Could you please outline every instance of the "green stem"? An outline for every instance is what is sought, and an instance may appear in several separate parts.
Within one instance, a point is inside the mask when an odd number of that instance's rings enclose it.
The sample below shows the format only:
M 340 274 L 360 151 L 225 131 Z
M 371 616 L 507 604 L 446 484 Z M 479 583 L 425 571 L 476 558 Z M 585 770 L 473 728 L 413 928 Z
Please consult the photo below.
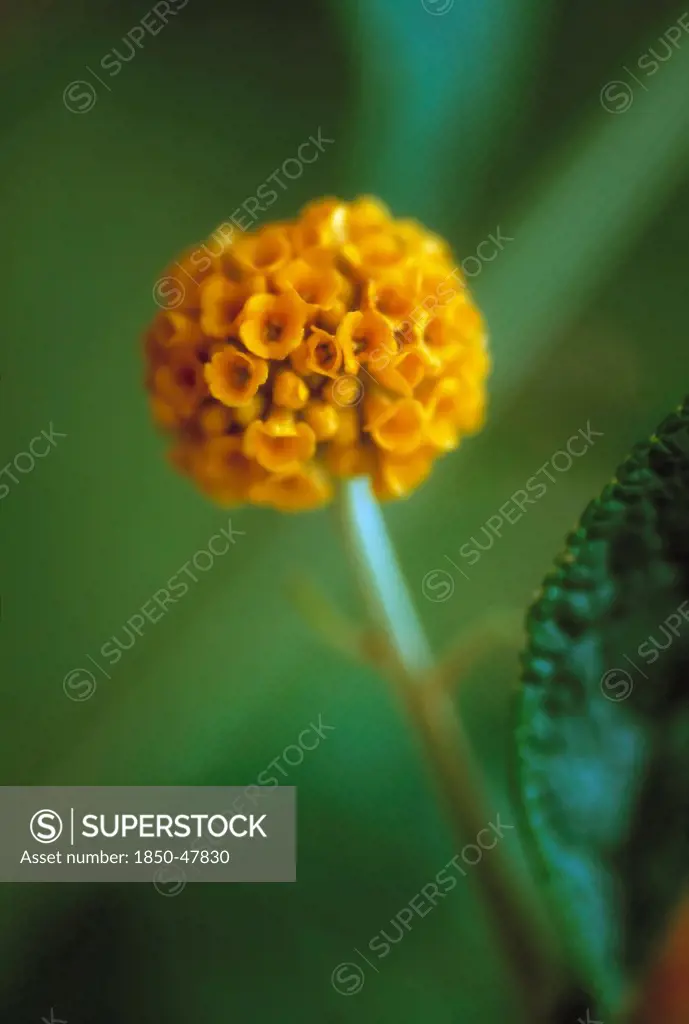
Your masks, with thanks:
M 354 565 L 359 588 L 373 624 L 385 635 L 389 658 L 389 674 L 416 729 L 451 822 L 457 843 L 473 842 L 494 816 L 483 792 L 482 779 L 451 697 L 442 686 L 433 685 L 433 658 L 400 569 L 379 505 L 372 495 L 367 478 L 348 482 L 341 491 L 340 509 L 348 550 Z M 479 860 L 474 872 L 505 954 L 524 993 L 529 1012 L 540 1011 L 551 1001 L 554 990 L 554 964 L 542 936 L 539 909 L 524 895 L 524 887 L 498 845 Z
M 349 553 L 354 561 L 357 578 L 371 620 L 384 634 L 389 644 L 414 679 L 430 671 L 434 663 L 433 654 L 420 624 L 404 581 L 379 505 L 372 496 L 367 478 L 361 477 L 348 482 L 341 490 L 341 503 L 342 517 Z

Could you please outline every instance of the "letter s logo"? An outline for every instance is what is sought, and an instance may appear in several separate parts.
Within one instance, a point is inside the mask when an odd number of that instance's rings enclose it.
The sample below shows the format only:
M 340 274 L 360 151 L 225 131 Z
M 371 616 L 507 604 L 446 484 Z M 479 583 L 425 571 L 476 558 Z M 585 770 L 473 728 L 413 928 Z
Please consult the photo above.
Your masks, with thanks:
M 34 839 L 44 844 L 56 841 L 62 833 L 63 825 L 61 818 L 57 812 L 48 809 L 44 809 L 35 813 L 31 819 L 30 824 L 30 831 Z

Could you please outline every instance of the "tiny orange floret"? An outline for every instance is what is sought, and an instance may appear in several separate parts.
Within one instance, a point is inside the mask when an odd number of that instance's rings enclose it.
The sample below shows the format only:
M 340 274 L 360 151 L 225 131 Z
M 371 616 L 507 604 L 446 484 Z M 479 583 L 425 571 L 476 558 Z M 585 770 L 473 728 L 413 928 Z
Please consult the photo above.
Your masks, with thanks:
M 153 377 L 153 395 L 165 401 L 171 409 L 183 419 L 191 416 L 207 392 L 202 366 L 195 359 L 191 352 L 175 350 L 169 360 L 156 368 Z
M 311 254 L 311 260 L 301 257 L 293 260 L 281 267 L 275 274 L 275 284 L 282 291 L 294 290 L 304 302 L 319 309 L 329 309 L 337 302 L 344 290 L 344 278 L 331 264 L 329 260 L 318 260 L 317 252 Z
M 307 313 L 307 306 L 294 290 L 280 295 L 263 293 L 252 295 L 246 302 L 239 319 L 239 335 L 246 348 L 254 354 L 266 359 L 283 360 L 300 345 L 304 335 Z
M 310 390 L 302 377 L 288 369 L 283 369 L 276 374 L 273 390 L 273 401 L 278 405 L 288 409 L 301 410 L 307 403 L 310 396 Z
M 242 310 L 247 299 L 254 291 L 261 290 L 262 280 L 258 279 L 242 282 L 229 279 L 220 274 L 213 274 L 204 281 L 200 291 L 201 312 L 199 325 L 203 334 L 210 338 L 224 339 L 233 333 L 236 319 Z
M 244 453 L 251 458 L 255 458 L 259 465 L 272 472 L 295 472 L 301 464 L 309 461 L 314 453 L 315 447 L 315 436 L 311 426 L 302 422 L 296 422 L 290 414 L 273 414 L 265 421 L 257 420 L 250 424 L 245 431 L 243 447 Z
M 338 432 L 340 425 L 340 415 L 335 407 L 327 402 L 314 400 L 307 407 L 304 411 L 304 418 L 313 431 L 317 441 L 324 441 L 332 439 Z
M 216 352 L 204 368 L 204 373 L 211 395 L 225 405 L 230 407 L 246 405 L 257 394 L 259 387 L 266 382 L 268 375 L 268 365 L 265 360 L 241 351 L 231 344 Z
M 297 371 L 303 375 L 314 374 L 335 378 L 339 375 L 343 362 L 343 352 L 339 341 L 329 333 L 319 328 L 314 328 L 304 342 L 293 353 L 291 357 L 292 364 Z
M 250 495 L 252 500 L 258 503 L 271 505 L 286 511 L 296 511 L 320 507 L 332 498 L 332 487 L 326 475 L 320 467 L 300 466 L 290 472 L 271 475 L 263 481 L 254 485 Z
M 424 438 L 424 408 L 418 400 L 411 398 L 392 399 L 380 393 L 374 394 L 365 400 L 364 411 L 366 429 L 379 447 L 385 452 L 393 452 L 399 455 L 406 455 L 418 449 Z
M 370 360 L 376 365 L 380 360 L 389 359 L 398 352 L 398 345 L 390 323 L 380 314 L 370 310 L 365 312 L 359 311 L 348 313 L 344 316 L 337 331 L 337 338 L 345 354 L 348 368 L 356 362 L 363 365 Z
M 253 234 L 244 235 L 240 240 L 236 242 L 232 250 L 233 255 L 239 265 L 250 272 L 265 274 L 276 271 L 290 259 L 292 252 L 287 230 L 280 225 L 264 227 Z

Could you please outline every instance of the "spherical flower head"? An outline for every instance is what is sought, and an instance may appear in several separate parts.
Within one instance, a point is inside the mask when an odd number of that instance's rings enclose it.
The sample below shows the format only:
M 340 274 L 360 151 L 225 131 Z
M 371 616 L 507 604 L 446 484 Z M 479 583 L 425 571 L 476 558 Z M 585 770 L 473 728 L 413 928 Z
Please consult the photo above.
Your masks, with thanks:
M 414 221 L 394 219 L 383 204 L 369 196 L 348 203 L 331 197 L 309 204 L 294 221 L 280 222 L 229 238 L 223 224 L 220 252 L 216 239 L 183 254 L 153 289 L 160 310 L 145 336 L 146 379 L 154 422 L 172 438 L 171 462 L 213 500 L 228 505 L 255 503 L 291 512 L 320 507 L 331 501 L 338 480 L 367 474 L 380 499 L 407 497 L 427 476 L 436 458 L 458 446 L 462 437 L 481 428 L 485 407 L 485 382 L 490 368 L 484 323 L 446 243 Z

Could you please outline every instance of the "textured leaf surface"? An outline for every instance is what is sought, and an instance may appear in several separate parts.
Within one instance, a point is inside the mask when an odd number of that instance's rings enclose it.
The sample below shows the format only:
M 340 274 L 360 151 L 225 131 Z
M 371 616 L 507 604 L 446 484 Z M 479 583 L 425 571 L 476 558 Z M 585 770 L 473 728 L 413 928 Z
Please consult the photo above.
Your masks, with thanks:
M 653 942 L 677 900 L 689 866 L 689 398 L 680 410 L 665 420 L 651 440 L 636 447 L 599 498 L 590 504 L 527 617 L 530 645 L 525 657 L 518 737 L 521 791 L 529 824 L 546 871 L 551 895 L 563 918 L 583 976 L 608 1008 L 616 1007 L 649 954 Z

